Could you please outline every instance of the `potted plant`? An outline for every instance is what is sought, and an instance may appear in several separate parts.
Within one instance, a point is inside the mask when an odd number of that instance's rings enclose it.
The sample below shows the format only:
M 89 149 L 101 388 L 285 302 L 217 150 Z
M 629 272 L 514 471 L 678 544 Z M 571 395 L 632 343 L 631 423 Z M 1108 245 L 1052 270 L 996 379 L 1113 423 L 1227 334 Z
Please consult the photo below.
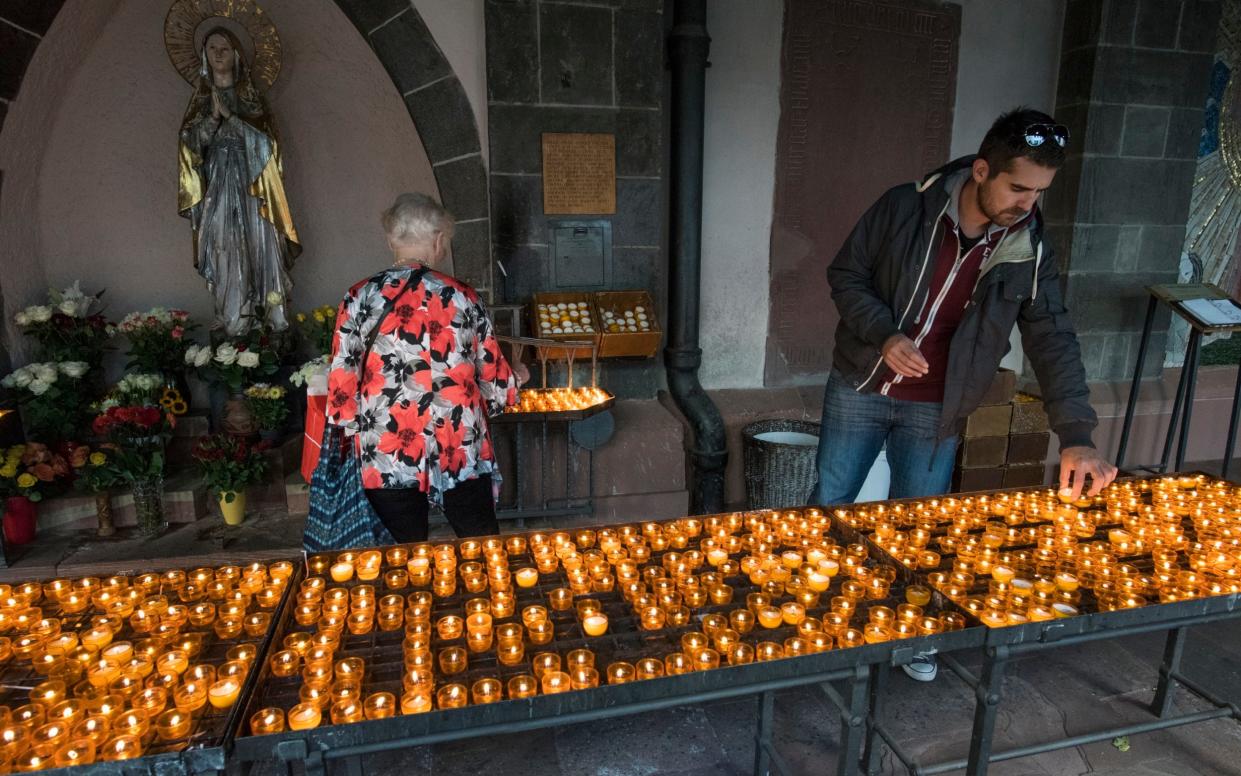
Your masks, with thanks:
M 63 361 L 31 363 L 16 370 L 0 380 L 0 385 L 10 390 L 22 409 L 22 417 L 29 437 L 50 442 L 64 441 L 79 435 L 89 416 L 90 396 L 83 379 L 91 367 L 84 361 Z
M 48 361 L 83 361 L 94 367 L 100 366 L 107 341 L 115 334 L 115 328 L 101 313 L 93 312 L 103 294 L 87 295 L 81 291 L 79 281 L 70 287 L 62 290 L 56 289 L 49 291 L 49 304 L 26 307 L 15 315 L 15 321 L 24 333 L 36 340 L 42 358 Z
M 185 362 L 193 366 L 200 377 L 212 387 L 212 414 L 213 428 L 237 434 L 249 434 L 254 432 L 254 423 L 242 392 L 242 386 L 258 377 L 268 376 L 276 372 L 279 366 L 279 357 L 276 350 L 261 346 L 253 347 L 245 341 L 221 343 L 217 347 L 192 345 L 187 348 L 184 357 Z
M 36 504 L 55 491 L 59 483 L 71 475 L 71 467 L 66 459 L 41 443 L 30 443 L 11 447 L 3 451 L 3 463 L 0 467 L 0 491 L 5 499 L 4 505 L 3 528 L 6 542 L 13 545 L 26 544 L 35 538 L 37 524 Z
M 188 311 L 158 307 L 144 312 L 133 312 L 125 316 L 116 329 L 130 341 L 127 368 L 135 368 L 148 373 L 156 373 L 162 376 L 164 386 L 176 390 L 183 399 L 188 402 L 188 386 L 185 379 L 185 353 L 191 342 L 185 335 L 195 327 L 190 321 Z
M 74 483 L 75 487 L 94 495 L 95 499 L 98 524 L 98 535 L 102 537 L 112 536 L 115 532 L 111 500 L 112 490 L 124 482 L 123 474 L 118 470 L 115 452 L 112 447 L 101 447 L 93 451 L 88 451 L 85 462 L 77 471 L 78 476 Z
M 193 453 L 207 486 L 215 495 L 226 523 L 230 525 L 239 525 L 245 520 L 246 488 L 261 481 L 267 473 L 268 461 L 263 452 L 266 448 L 265 442 L 253 445 L 243 436 L 225 433 L 218 433 L 200 439 Z
M 144 534 L 156 535 L 166 527 L 162 505 L 164 465 L 164 446 L 170 434 L 173 422 L 172 416 L 155 406 L 110 406 L 94 419 L 92 426 L 94 433 L 108 441 L 112 463 L 121 481 L 129 485 L 133 494 L 139 530 Z
M 245 390 L 245 396 L 250 411 L 258 427 L 261 438 L 271 444 L 278 438 L 289 412 L 286 400 L 286 389 L 281 386 L 276 386 L 265 383 L 256 383 Z

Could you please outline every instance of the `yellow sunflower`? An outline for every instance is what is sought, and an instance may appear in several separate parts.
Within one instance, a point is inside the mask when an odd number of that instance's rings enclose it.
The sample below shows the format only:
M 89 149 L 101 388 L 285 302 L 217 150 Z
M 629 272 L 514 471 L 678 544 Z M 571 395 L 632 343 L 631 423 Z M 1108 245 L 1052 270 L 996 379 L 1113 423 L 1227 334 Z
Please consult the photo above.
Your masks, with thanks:
M 172 403 L 169 409 L 173 414 L 178 416 L 183 415 L 188 411 L 188 405 L 184 400 L 178 399 Z

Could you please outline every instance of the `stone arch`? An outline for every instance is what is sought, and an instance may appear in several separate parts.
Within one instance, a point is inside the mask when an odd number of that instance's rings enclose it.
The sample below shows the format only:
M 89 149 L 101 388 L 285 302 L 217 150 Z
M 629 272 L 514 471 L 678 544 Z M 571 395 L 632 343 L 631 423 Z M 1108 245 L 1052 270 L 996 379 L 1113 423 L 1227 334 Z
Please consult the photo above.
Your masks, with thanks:
M 374 52 L 400 92 L 430 160 L 443 203 L 459 220 L 453 244 L 455 274 L 490 297 L 492 288 L 488 186 L 477 123 L 461 83 L 410 0 L 335 0 Z M 65 0 L 15 0 L 0 11 L 0 130 L 10 103 L 17 98 L 27 66 Z

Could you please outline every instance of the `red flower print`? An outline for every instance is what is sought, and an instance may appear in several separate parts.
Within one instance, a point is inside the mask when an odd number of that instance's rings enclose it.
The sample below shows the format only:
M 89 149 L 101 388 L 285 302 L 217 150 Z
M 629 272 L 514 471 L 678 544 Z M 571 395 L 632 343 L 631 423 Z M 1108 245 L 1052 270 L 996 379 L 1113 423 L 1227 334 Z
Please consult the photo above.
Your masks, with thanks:
M 368 354 L 365 372 L 366 380 L 362 388 L 362 393 L 368 397 L 378 394 L 385 386 L 382 357 L 372 351 Z
M 382 487 L 382 477 L 377 467 L 362 467 L 362 483 L 364 489 L 374 489 Z
M 339 422 L 346 422 L 354 419 L 356 415 L 357 375 L 350 369 L 338 369 L 332 371 L 329 377 L 328 400 L 328 414 Z
M 450 422 L 445 422 L 436 428 L 435 434 L 440 450 L 440 465 L 442 470 L 451 474 L 458 473 L 468 460 L 467 452 L 462 446 L 464 434 L 464 426 L 456 427 Z
M 475 375 L 474 364 L 464 362 L 445 372 L 444 376 L 450 380 L 440 391 L 440 395 L 446 400 L 457 406 L 468 407 L 475 406 L 479 398 L 479 390 Z
M 456 334 L 453 325 L 453 320 L 456 314 L 456 307 L 451 301 L 445 304 L 440 294 L 431 294 L 424 314 L 425 318 L 429 349 L 442 353 L 452 349 L 456 341 Z
M 397 427 L 395 431 L 387 431 L 379 438 L 378 451 L 391 455 L 395 453 L 409 460 L 420 461 L 425 452 L 425 441 L 423 433 L 429 417 L 420 414 L 417 404 L 394 405 L 388 414 Z

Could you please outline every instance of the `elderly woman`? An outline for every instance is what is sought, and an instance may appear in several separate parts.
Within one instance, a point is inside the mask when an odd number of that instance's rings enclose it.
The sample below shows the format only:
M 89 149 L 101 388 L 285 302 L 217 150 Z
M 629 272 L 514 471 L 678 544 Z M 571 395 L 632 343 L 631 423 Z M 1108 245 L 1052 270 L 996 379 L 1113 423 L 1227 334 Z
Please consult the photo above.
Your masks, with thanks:
M 519 363 L 516 374 L 502 355 L 486 308 L 475 289 L 436 269 L 446 257 L 454 228 L 453 217 L 433 199 L 423 194 L 401 194 L 381 218 L 394 259 L 393 266 L 351 287 L 340 305 L 328 381 L 328 422 L 344 427 L 348 435 L 356 437 L 361 456 L 362 481 L 370 503 L 398 542 L 427 540 L 429 504 L 441 506 L 458 537 L 498 534 L 495 503 L 500 481 L 487 419 L 516 401 L 517 388 L 529 375 Z

